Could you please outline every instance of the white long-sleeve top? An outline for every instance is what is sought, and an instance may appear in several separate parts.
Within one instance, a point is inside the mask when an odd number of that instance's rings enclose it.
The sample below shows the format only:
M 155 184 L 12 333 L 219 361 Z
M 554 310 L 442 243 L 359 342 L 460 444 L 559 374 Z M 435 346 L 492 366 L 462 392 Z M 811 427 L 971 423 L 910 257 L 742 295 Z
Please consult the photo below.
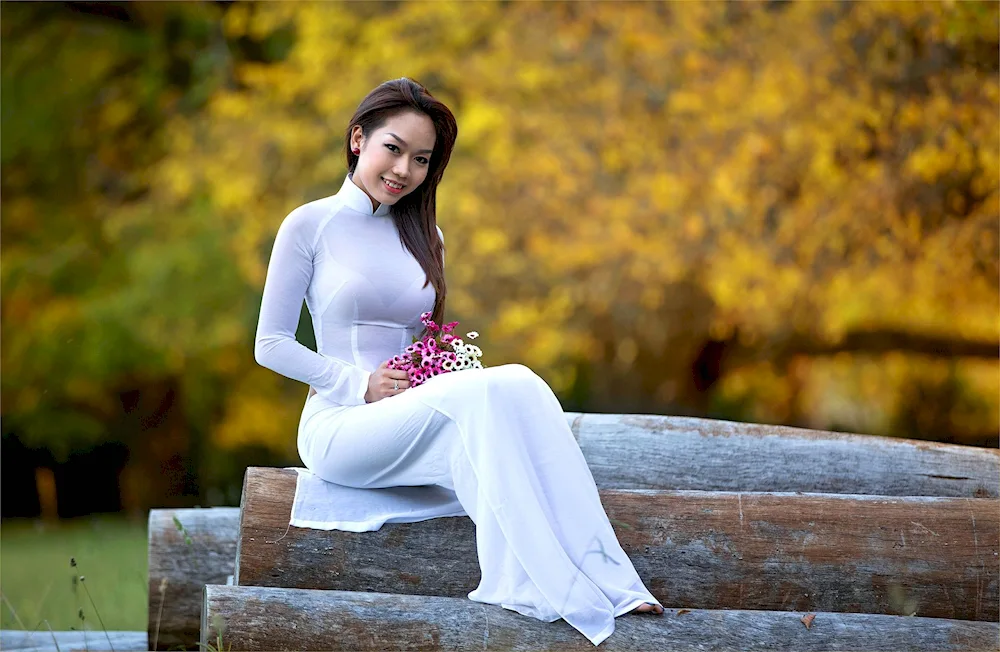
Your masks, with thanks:
M 373 211 L 371 199 L 347 177 L 337 194 L 302 205 L 286 216 L 278 229 L 267 271 L 255 341 L 255 359 L 259 364 L 285 376 L 309 384 L 328 402 L 345 406 L 363 404 L 371 373 L 384 361 L 401 353 L 421 329 L 420 314 L 433 310 L 436 295 L 419 263 L 403 245 L 386 204 Z M 311 315 L 317 348 L 316 353 L 294 339 L 303 298 Z

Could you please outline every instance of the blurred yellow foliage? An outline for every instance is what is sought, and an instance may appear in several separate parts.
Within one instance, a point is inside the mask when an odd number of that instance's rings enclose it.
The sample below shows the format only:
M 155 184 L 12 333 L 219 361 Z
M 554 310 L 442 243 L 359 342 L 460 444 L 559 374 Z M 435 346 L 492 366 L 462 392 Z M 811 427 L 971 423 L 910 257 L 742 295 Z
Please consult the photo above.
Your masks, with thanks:
M 260 297 L 271 242 L 283 217 L 297 205 L 336 191 L 345 173 L 343 130 L 364 94 L 387 79 L 410 75 L 452 107 L 461 133 L 440 190 L 438 221 L 447 237 L 448 314 L 482 335 L 487 365 L 522 361 L 567 393 L 592 366 L 592 395 L 632 375 L 642 382 L 620 391 L 643 392 L 651 406 L 684 399 L 692 362 L 710 337 L 766 346 L 794 335 L 832 343 L 854 331 L 885 329 L 988 341 L 1000 340 L 998 188 L 1000 177 L 1000 81 L 996 75 L 997 3 L 933 2 L 753 3 L 324 2 L 236 3 L 225 11 L 221 29 L 228 42 L 264 41 L 277 33 L 294 34 L 288 54 L 274 61 L 233 60 L 230 76 L 197 112 L 176 112 L 164 127 L 165 154 L 148 171 L 150 192 L 138 202 L 148 220 L 176 221 L 223 248 L 243 283 Z M 718 395 L 733 404 L 753 396 L 752 414 L 764 422 L 802 414 L 816 427 L 844 426 L 870 431 L 885 429 L 907 386 L 937 365 L 915 356 L 881 360 L 849 355 L 788 364 L 758 363 L 725 376 Z M 300 395 L 252 361 L 252 318 L 227 305 L 224 297 L 211 300 L 228 325 L 213 334 L 215 348 L 197 349 L 181 315 L 149 315 L 143 337 L 157 351 L 180 339 L 185 345 L 167 356 L 173 366 L 209 355 L 211 367 L 237 381 L 220 412 L 215 437 L 224 447 L 260 442 L 285 451 L 294 437 Z M 961 360 L 947 378 L 961 379 L 991 407 L 973 419 L 979 428 L 997 426 L 997 372 Z M 117 218 L 125 203 L 105 202 L 113 232 L 125 238 L 134 222 Z M 126 121 L 134 107 L 118 98 L 103 113 L 108 126 Z M 30 221 L 32 206 L 4 202 L 5 220 Z M 66 317 L 54 302 L 36 316 L 42 330 Z M 14 291 L 5 298 L 5 310 L 19 315 L 29 295 Z M 197 266 L 198 252 L 177 252 L 172 264 Z

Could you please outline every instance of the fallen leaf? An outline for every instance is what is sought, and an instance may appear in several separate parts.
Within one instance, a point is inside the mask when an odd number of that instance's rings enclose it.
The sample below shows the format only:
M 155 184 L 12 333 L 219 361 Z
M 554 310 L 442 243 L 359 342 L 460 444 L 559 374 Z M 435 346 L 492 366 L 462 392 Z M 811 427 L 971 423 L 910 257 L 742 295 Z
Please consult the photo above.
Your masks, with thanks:
M 802 623 L 806 626 L 807 629 L 810 629 L 815 618 L 815 614 L 810 613 L 804 616 L 800 619 Z
M 688 613 L 692 610 L 688 609 L 680 609 L 679 611 L 678 609 L 677 615 L 682 615 Z

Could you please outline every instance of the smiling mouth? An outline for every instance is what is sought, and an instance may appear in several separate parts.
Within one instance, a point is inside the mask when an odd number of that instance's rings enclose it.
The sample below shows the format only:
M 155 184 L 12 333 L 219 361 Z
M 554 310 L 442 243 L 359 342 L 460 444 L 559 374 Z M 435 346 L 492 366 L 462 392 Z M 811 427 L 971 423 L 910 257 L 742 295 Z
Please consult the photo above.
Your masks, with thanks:
M 384 185 L 388 191 L 395 194 L 401 192 L 404 186 L 395 182 L 392 182 L 388 180 L 383 178 L 382 180 Z

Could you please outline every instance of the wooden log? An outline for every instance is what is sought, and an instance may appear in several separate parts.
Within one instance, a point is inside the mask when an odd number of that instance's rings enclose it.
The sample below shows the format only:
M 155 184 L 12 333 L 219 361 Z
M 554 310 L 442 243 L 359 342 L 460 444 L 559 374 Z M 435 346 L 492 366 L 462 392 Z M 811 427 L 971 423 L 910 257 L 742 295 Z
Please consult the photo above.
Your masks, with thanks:
M 225 583 L 227 575 L 232 575 L 235 563 L 239 508 L 219 508 L 201 509 L 155 509 L 150 511 L 148 522 L 148 632 L 149 650 L 197 649 L 203 588 L 208 583 Z
M 592 643 L 562 620 L 545 623 L 493 605 L 486 605 L 463 598 L 393 595 L 373 593 L 208 585 L 205 589 L 201 644 L 217 645 L 220 631 L 223 647 L 241 650 L 491 650 L 594 650 Z M 799 652 L 850 650 L 883 651 L 978 651 L 995 649 L 1000 628 L 996 623 L 866 614 L 814 613 L 808 629 L 802 620 L 804 612 L 668 610 L 662 615 L 632 614 L 616 618 L 616 631 L 600 645 L 600 650 L 677 650 L 791 650 Z
M 893 495 L 997 496 L 1000 473 L 997 452 L 967 447 L 703 419 L 659 416 L 567 413 L 567 418 L 600 488 L 628 489 L 678 489 L 847 492 Z M 192 514 L 190 526 L 200 544 L 188 547 L 172 522 L 173 510 L 153 510 L 150 515 L 150 542 L 149 641 L 156 639 L 156 620 L 160 620 L 158 647 L 196 646 L 201 586 L 232 573 L 234 563 L 228 551 L 235 548 L 238 514 L 234 508 L 204 510 L 176 510 L 176 514 Z M 166 577 L 168 584 L 162 600 L 158 588 Z
M 50 631 L 42 629 L 33 631 L 11 630 L 0 630 L 0 650 L 24 652 L 64 652 L 68 650 L 88 650 L 93 652 L 100 650 L 114 650 L 118 652 L 130 652 L 148 650 L 147 632 L 119 631 Z
M 902 439 L 707 419 L 647 415 L 565 413 L 599 488 L 755 491 L 789 491 L 911 496 L 1000 497 L 1000 450 Z
M 567 413 L 567 417 L 599 487 L 626 489 L 704 489 L 766 491 L 814 491 L 882 494 L 998 497 L 1000 493 L 1000 454 L 996 451 L 924 442 L 702 419 L 663 416 Z M 193 533 L 218 540 L 205 546 L 183 546 L 184 537 L 172 527 L 172 512 L 150 515 L 150 642 L 154 640 L 156 619 L 160 620 L 158 647 L 194 646 L 201 585 L 231 573 L 232 563 L 227 546 L 234 546 L 237 518 L 234 511 L 227 516 L 207 510 L 192 523 Z M 171 535 L 162 554 L 154 561 L 154 539 L 162 533 Z M 162 614 L 158 614 L 161 581 L 169 575 Z M 186 550 L 180 562 L 170 560 L 176 550 Z M 160 573 L 159 566 L 172 570 Z M 154 517 L 161 523 L 154 528 Z
M 1000 512 L 996 499 L 863 496 L 856 495 L 629 490 L 601 490 L 601 499 L 621 544 L 649 589 L 665 606 L 710 609 L 747 609 L 920 615 L 965 620 L 1000 620 L 998 589 L 1000 570 Z M 377 532 L 356 533 L 288 527 L 296 480 L 293 470 L 250 467 L 245 477 L 234 583 L 238 585 L 340 590 L 461 597 L 476 587 L 480 577 L 473 522 L 466 517 L 440 518 L 413 524 L 387 524 Z

